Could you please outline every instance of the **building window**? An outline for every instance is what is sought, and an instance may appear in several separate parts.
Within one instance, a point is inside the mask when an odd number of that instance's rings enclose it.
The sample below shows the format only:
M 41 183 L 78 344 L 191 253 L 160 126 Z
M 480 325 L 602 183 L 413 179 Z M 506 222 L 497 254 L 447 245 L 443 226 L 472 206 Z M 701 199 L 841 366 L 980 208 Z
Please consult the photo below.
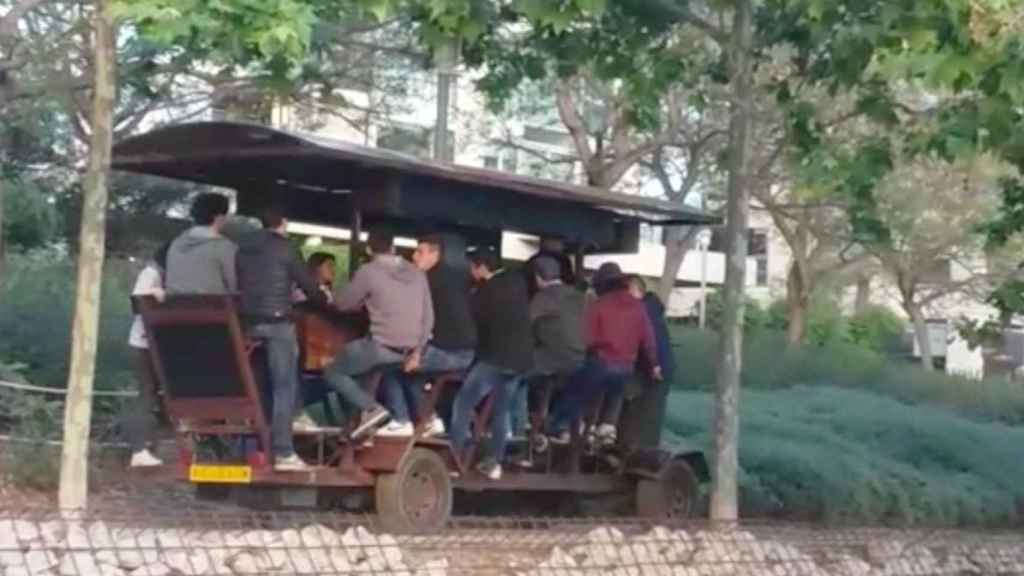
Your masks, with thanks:
M 491 155 L 487 155 L 482 158 L 484 168 L 495 170 L 499 169 L 499 157 Z
M 756 272 L 755 277 L 755 282 L 756 286 L 767 286 L 768 280 L 768 267 L 767 258 L 764 256 L 760 256 L 755 259 Z
M 514 149 L 507 149 L 502 152 L 501 165 L 502 170 L 509 172 L 516 173 L 518 169 L 518 160 L 517 151 Z

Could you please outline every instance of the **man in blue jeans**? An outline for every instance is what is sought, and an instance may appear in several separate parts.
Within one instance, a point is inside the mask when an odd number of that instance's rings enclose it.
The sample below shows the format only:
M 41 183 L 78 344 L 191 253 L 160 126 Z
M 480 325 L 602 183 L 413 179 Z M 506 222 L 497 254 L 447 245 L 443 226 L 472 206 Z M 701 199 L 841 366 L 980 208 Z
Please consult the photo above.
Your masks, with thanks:
M 479 285 L 470 302 L 477 329 L 477 349 L 476 360 L 454 401 L 451 429 L 451 442 L 457 454 L 461 454 L 466 445 L 471 421 L 476 406 L 489 394 L 495 394 L 491 419 L 491 455 L 477 467 L 481 473 L 493 480 L 501 479 L 507 436 L 507 414 L 510 402 L 510 395 L 533 366 L 533 339 L 530 327 L 527 285 L 520 273 L 505 271 L 494 251 L 484 249 L 470 255 L 470 272 Z
M 328 299 L 310 275 L 297 250 L 287 238 L 287 222 L 281 210 L 271 207 L 261 215 L 263 229 L 242 239 L 236 258 L 238 281 L 241 291 L 241 315 L 250 337 L 262 342 L 266 350 L 270 384 L 273 392 L 273 409 L 271 417 L 271 440 L 275 471 L 303 471 L 308 467 L 295 453 L 292 435 L 299 385 L 298 347 L 295 329 L 290 317 L 292 285 L 296 284 L 313 304 L 326 305 Z
M 432 339 L 421 352 L 414 353 L 405 363 L 402 372 L 388 374 L 386 380 L 387 403 L 397 432 L 411 435 L 421 400 L 422 387 L 428 376 L 448 372 L 461 372 L 469 367 L 475 357 L 476 329 L 470 306 L 471 276 L 466 266 L 457 266 L 455 254 L 444 255 L 443 240 L 439 235 L 428 235 L 421 238 L 413 255 L 413 261 L 416 267 L 427 275 L 433 308 L 434 322 Z M 444 434 L 444 424 L 437 415 L 433 415 L 425 429 L 427 436 Z

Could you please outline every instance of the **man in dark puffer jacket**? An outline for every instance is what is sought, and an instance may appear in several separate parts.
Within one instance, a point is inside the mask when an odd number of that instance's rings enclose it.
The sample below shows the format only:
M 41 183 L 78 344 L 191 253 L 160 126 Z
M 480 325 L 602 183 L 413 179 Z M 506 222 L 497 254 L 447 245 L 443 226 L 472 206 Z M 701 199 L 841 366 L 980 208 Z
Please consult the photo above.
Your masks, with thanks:
M 272 442 L 275 470 L 284 471 L 305 470 L 307 465 L 295 454 L 292 436 L 292 426 L 296 411 L 297 392 L 299 387 L 298 346 L 295 329 L 290 317 L 292 288 L 293 284 L 298 285 L 312 304 L 326 305 L 328 298 L 310 275 L 296 247 L 287 239 L 286 228 L 287 222 L 279 208 L 270 208 L 260 217 L 264 228 L 243 240 L 237 255 L 237 270 L 242 299 L 242 316 L 251 337 L 262 342 L 266 348 L 269 368 L 269 377 L 273 391 Z

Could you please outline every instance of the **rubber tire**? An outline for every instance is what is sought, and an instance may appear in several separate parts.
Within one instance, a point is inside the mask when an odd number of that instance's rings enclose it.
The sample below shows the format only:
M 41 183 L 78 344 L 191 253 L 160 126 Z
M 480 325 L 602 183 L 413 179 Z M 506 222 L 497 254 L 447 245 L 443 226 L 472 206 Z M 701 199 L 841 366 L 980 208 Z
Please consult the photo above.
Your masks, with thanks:
M 699 483 L 695 473 L 688 463 L 682 460 L 672 460 L 657 479 L 638 479 L 636 487 L 636 512 L 638 517 L 656 519 L 688 518 L 694 514 L 698 506 L 698 493 Z
M 384 474 L 377 476 L 375 490 L 375 505 L 380 525 L 385 531 L 402 534 L 434 533 L 444 528 L 451 515 L 453 502 L 453 492 L 450 473 L 444 460 L 433 451 L 423 448 L 414 448 L 402 462 L 399 469 L 394 474 Z M 406 508 L 407 488 L 420 477 L 426 475 L 434 488 L 434 504 L 425 516 L 411 515 Z

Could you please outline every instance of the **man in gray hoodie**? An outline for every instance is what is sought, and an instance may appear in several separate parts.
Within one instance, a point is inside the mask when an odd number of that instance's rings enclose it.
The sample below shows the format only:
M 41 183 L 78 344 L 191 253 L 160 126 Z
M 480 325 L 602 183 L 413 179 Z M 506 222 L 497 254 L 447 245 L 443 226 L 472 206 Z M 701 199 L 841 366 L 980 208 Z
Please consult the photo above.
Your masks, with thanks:
M 220 194 L 206 193 L 199 195 L 194 201 L 190 211 L 195 225 L 181 234 L 170 245 L 167 256 L 166 289 L 167 294 L 232 294 L 237 292 L 236 267 L 235 261 L 237 249 L 235 244 L 221 234 L 230 207 L 228 198 Z
M 393 234 L 382 230 L 373 230 L 368 243 L 373 259 L 360 267 L 350 283 L 335 296 L 335 305 L 343 311 L 357 310 L 366 306 L 370 320 L 370 333 L 367 337 L 347 343 L 341 353 L 325 371 L 325 378 L 339 393 L 343 400 L 362 411 L 361 424 L 352 432 L 353 438 L 379 426 L 389 418 L 388 411 L 374 401 L 356 381 L 356 377 L 365 376 L 380 368 L 399 368 L 409 359 L 420 354 L 431 337 L 434 321 L 432 301 L 426 275 L 411 263 L 393 253 Z M 380 434 L 401 435 L 399 430 L 385 429 Z

